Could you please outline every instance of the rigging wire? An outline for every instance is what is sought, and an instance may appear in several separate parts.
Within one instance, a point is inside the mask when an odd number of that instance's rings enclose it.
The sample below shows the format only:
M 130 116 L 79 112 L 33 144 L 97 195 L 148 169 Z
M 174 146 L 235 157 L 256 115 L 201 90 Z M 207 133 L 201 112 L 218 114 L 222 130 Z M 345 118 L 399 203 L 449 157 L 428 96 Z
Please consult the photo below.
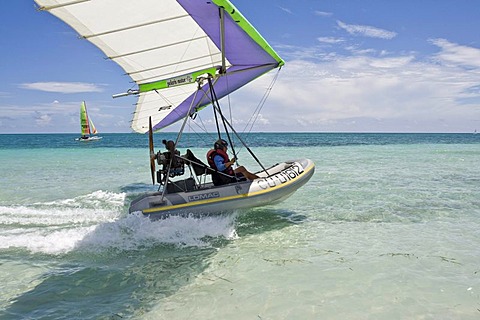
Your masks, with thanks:
M 251 116 L 245 125 L 244 129 L 240 132 L 245 135 L 247 141 L 249 135 L 253 129 L 254 125 L 258 118 L 262 109 L 266 102 L 278 78 L 281 67 L 276 73 L 272 80 L 270 84 L 266 89 L 266 90 L 259 102 L 257 106 L 253 112 Z M 237 151 L 237 155 L 238 154 L 242 151 L 243 147 L 242 145 Z M 247 132 L 247 129 L 250 125 L 250 130 L 249 128 Z
M 189 117 L 185 117 L 185 119 L 182 124 L 181 128 L 178 133 L 176 140 L 174 143 L 174 150 L 170 150 L 171 154 L 170 159 L 170 161 L 167 168 L 167 172 L 165 176 L 165 178 L 164 187 L 162 191 L 162 195 L 161 199 L 163 200 L 164 197 L 167 189 L 167 184 L 169 179 L 170 171 L 172 167 L 174 157 L 174 151 L 176 148 L 180 140 Z M 195 94 L 194 98 L 193 98 L 188 111 L 188 114 L 190 114 L 193 107 L 194 107 L 194 103 L 196 95 L 201 91 L 200 88 L 195 93 Z M 160 190 L 160 185 L 159 188 Z
M 242 143 L 253 158 L 263 170 L 263 171 L 267 172 L 267 171 L 263 165 L 253 152 L 247 145 L 245 142 L 238 133 L 233 127 L 231 123 L 229 123 L 228 119 L 226 119 L 221 111 L 221 109 L 216 95 L 213 86 L 209 86 L 211 87 L 212 94 L 212 98 L 214 101 L 212 102 L 212 106 L 217 110 L 222 119 L 223 124 L 225 128 L 225 132 L 227 135 L 229 141 L 231 144 L 231 138 L 227 128 L 227 124 L 230 129 Z M 234 147 L 232 144 L 232 151 L 235 159 L 237 155 L 234 149 Z M 209 84 L 211 84 L 211 80 L 209 78 Z
M 224 128 L 226 134 L 231 147 L 231 149 L 235 158 L 236 158 L 236 154 L 235 149 L 233 144 L 225 122 L 227 121 L 222 112 L 212 83 L 210 77 L 208 80 L 211 94 L 211 98 L 212 104 L 214 110 L 215 118 L 217 126 L 217 130 L 219 139 L 221 139 L 220 131 L 217 118 L 217 111 L 220 115 Z
M 272 90 L 274 85 L 276 82 L 278 78 L 281 68 L 279 68 L 272 80 L 272 81 L 268 87 L 267 87 L 266 91 L 260 101 L 249 120 L 247 122 L 243 131 L 243 132 L 247 132 L 247 127 L 250 126 L 250 128 L 248 131 L 249 134 L 253 128 L 253 127 L 259 116 L 262 109 Z M 249 124 L 251 120 L 252 122 L 253 123 Z

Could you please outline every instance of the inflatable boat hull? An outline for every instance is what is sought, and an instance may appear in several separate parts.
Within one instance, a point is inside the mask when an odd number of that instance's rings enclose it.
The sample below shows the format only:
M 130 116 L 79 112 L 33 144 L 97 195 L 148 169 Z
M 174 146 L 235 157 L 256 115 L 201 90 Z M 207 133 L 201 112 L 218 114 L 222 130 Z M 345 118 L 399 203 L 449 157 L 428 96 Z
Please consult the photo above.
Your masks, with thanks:
M 274 165 L 263 172 L 257 173 L 258 179 L 219 186 L 207 185 L 200 189 L 192 188 L 192 191 L 168 193 L 162 197 L 162 192 L 148 193 L 132 201 L 130 208 L 130 213 L 141 211 L 145 215 L 149 216 L 153 220 L 165 218 L 172 215 L 190 216 L 189 215 L 199 216 L 226 213 L 231 211 L 273 204 L 282 201 L 290 196 L 310 179 L 315 169 L 314 163 L 308 159 L 301 160 L 289 161 Z

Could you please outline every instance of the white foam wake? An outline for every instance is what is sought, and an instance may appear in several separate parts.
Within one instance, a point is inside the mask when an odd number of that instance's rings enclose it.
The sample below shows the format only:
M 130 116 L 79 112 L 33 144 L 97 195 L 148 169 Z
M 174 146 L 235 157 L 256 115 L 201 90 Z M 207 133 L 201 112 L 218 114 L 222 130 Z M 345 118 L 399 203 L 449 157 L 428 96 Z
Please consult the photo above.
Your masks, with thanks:
M 126 195 L 100 191 L 71 199 L 66 199 L 45 203 L 37 203 L 30 206 L 0 206 L 0 249 L 22 249 L 34 253 L 63 254 L 78 250 L 90 252 L 96 252 L 116 250 L 134 250 L 146 248 L 162 244 L 176 244 L 184 246 L 204 246 L 209 244 L 207 238 L 216 238 L 220 237 L 231 239 L 236 237 L 235 228 L 235 215 L 194 218 L 171 217 L 164 220 L 152 221 L 140 214 L 127 214 L 128 205 L 124 204 Z

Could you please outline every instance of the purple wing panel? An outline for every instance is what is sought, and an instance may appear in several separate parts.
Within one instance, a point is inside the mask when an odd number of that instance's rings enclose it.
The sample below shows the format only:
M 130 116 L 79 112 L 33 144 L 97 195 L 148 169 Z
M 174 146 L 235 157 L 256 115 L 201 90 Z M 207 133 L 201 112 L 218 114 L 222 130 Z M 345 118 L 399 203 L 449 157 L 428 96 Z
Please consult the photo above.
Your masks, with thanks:
M 232 73 L 219 78 L 214 85 L 217 98 L 220 99 L 243 86 L 263 74 L 271 70 L 274 66 L 269 65 Z M 208 93 L 208 97 L 202 94 L 193 94 L 190 96 L 183 102 L 171 113 L 161 121 L 152 128 L 156 130 L 163 128 L 177 121 L 181 117 L 187 116 L 194 97 L 193 105 L 197 107 L 201 107 L 211 103 L 209 85 L 207 84 L 202 87 L 202 91 Z M 234 71 L 235 67 L 231 67 L 228 71 Z M 196 112 L 192 109 L 192 113 Z
M 277 67 L 278 62 L 251 38 L 249 34 L 242 29 L 228 14 L 225 14 L 225 54 L 226 58 L 231 65 L 227 70 L 226 74 L 219 77 L 215 82 L 214 87 L 217 98 L 220 99 L 243 86 L 263 74 Z M 216 5 L 209 1 L 193 0 L 178 0 L 178 2 L 191 16 L 211 39 L 220 50 L 221 46 L 220 19 L 220 14 L 219 9 Z M 154 126 L 153 130 L 158 130 L 171 124 L 188 115 L 188 112 L 194 98 L 193 104 L 192 113 L 198 108 L 210 104 L 210 96 L 206 97 L 202 94 L 197 94 L 193 93 L 165 118 Z M 209 92 L 209 84 L 203 86 L 204 92 Z
M 225 14 L 225 54 L 228 60 L 234 65 L 252 65 L 277 64 L 276 60 L 272 57 L 262 48 L 227 14 Z M 221 45 L 220 28 L 219 18 L 220 19 L 219 9 L 216 5 L 209 1 L 187 0 L 177 0 L 182 6 L 192 17 L 217 46 L 220 50 Z

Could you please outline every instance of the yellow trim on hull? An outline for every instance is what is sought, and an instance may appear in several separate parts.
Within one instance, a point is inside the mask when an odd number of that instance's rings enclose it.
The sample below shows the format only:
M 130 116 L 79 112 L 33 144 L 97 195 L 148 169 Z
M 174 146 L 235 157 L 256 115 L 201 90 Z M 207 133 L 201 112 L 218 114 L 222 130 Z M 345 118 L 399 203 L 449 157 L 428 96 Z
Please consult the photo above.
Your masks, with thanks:
M 246 198 L 251 197 L 270 192 L 276 189 L 280 189 L 298 181 L 297 179 L 293 179 L 283 184 L 277 186 L 271 187 L 265 190 L 260 190 L 255 192 L 242 194 L 240 195 L 224 197 L 221 198 L 209 199 L 174 205 L 162 208 L 161 207 L 157 208 L 144 209 L 141 213 L 146 214 L 165 211 L 172 210 L 207 204 L 215 203 L 237 199 L 242 198 Z M 312 170 L 314 170 L 315 166 L 313 162 L 311 163 L 313 164 L 303 171 L 302 176 L 308 174 Z

